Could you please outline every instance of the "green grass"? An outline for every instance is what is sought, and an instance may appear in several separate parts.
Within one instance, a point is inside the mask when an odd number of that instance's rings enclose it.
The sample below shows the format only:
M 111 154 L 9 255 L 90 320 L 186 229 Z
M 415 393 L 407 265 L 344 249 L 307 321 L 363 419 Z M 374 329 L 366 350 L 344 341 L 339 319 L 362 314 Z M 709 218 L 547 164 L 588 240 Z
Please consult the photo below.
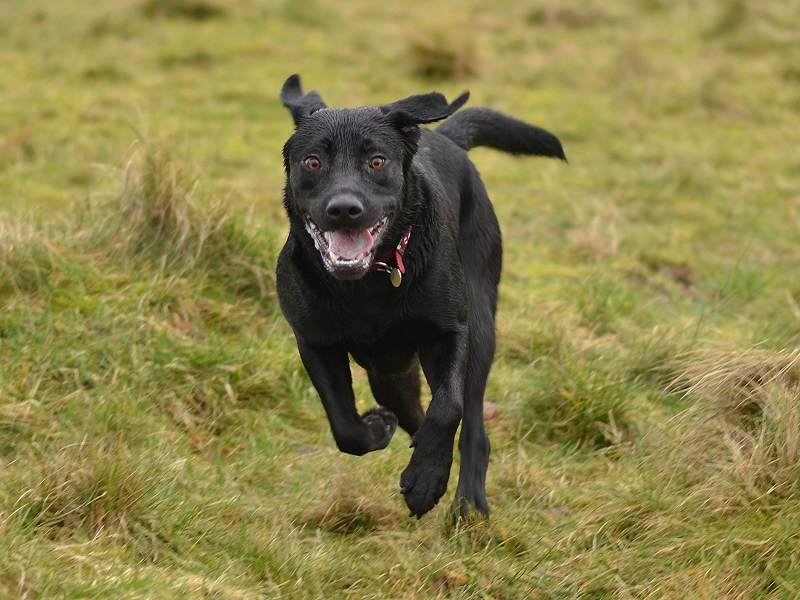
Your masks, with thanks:
M 116 0 L 104 3 L 34 1 L 0 5 L 0 598 L 790 598 L 800 596 L 800 283 L 800 158 L 798 2 L 554 2 L 466 2 L 441 10 L 419 3 Z M 276 93 L 292 71 L 335 106 L 377 103 L 436 88 L 451 96 L 469 87 L 473 105 L 489 105 L 554 130 L 563 140 L 571 163 L 510 158 L 484 149 L 473 152 L 498 212 L 506 241 L 497 358 L 487 392 L 493 452 L 488 481 L 491 520 L 452 524 L 444 504 L 420 521 L 408 519 L 397 483 L 410 454 L 402 432 L 384 452 L 357 458 L 339 454 L 275 301 L 273 265 L 284 235 L 281 147 L 292 127 Z M 356 369 L 354 386 L 363 409 L 372 404 L 365 375 Z

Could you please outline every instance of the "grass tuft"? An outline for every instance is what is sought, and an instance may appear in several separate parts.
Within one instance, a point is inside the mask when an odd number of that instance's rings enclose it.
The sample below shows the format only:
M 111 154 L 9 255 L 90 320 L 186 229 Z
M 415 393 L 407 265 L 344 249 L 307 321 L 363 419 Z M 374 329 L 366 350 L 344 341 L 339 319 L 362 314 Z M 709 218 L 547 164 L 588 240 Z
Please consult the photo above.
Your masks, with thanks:
M 98 228 L 101 238 L 112 247 L 112 253 L 119 257 L 145 258 L 159 263 L 161 270 L 169 273 L 201 270 L 208 276 L 242 293 L 248 292 L 264 299 L 274 295 L 274 241 L 270 232 L 247 224 L 231 213 L 227 199 L 216 200 L 200 197 L 197 179 L 188 174 L 185 168 L 172 158 L 168 150 L 152 143 L 143 142 L 126 165 L 122 187 L 108 206 L 100 207 L 104 216 Z
M 409 57 L 414 74 L 423 78 L 435 80 L 445 79 L 464 79 L 476 74 L 478 67 L 477 54 L 473 43 L 470 39 L 452 35 L 449 29 L 442 31 L 430 31 L 416 34 L 409 39 L 408 46 Z
M 750 9 L 746 0 L 723 0 L 719 13 L 714 24 L 708 34 L 711 38 L 725 35 L 737 31 L 742 28 L 747 21 L 750 13 Z
M 605 11 L 590 5 L 579 5 L 577 6 L 538 6 L 530 10 L 525 16 L 525 21 L 533 25 L 548 27 L 561 27 L 569 29 L 578 29 L 591 28 L 608 23 L 611 18 Z
M 340 492 L 322 504 L 308 509 L 295 521 L 299 524 L 312 527 L 333 533 L 348 534 L 373 531 L 378 529 L 384 524 L 394 520 L 394 512 L 378 504 L 367 496 L 353 495 Z
M 789 391 L 800 388 L 800 349 L 776 351 L 754 348 L 749 350 L 731 350 L 723 349 L 698 351 L 685 359 L 686 363 L 681 372 L 676 378 L 672 387 L 702 402 L 709 408 L 732 415 L 742 412 L 749 413 L 759 408 L 769 390 L 775 387 Z
M 224 16 L 226 12 L 222 7 L 217 4 L 208 2 L 204 0 L 146 0 L 141 7 L 142 14 L 149 18 L 156 18 L 160 17 L 173 18 L 181 18 L 196 21 L 202 21 L 217 18 Z
M 717 350 L 693 354 L 674 384 L 696 403 L 681 419 L 685 428 L 686 447 L 693 449 L 692 456 L 704 458 L 705 469 L 700 470 L 710 479 L 709 487 L 718 491 L 717 503 L 748 504 L 754 502 L 769 506 L 778 499 L 792 497 L 800 491 L 800 350 L 772 351 L 760 349 L 740 350 Z
M 653 385 L 673 398 L 679 395 L 679 391 L 675 389 L 674 381 L 680 374 L 682 366 L 681 359 L 687 355 L 695 341 L 689 337 L 680 337 L 676 331 L 657 326 L 652 331 L 638 337 L 625 359 L 628 379 L 633 382 Z
M 19 294 L 30 293 L 46 285 L 52 273 L 57 269 L 58 259 L 55 246 L 47 241 L 46 237 L 40 235 L 34 228 L 17 224 L 6 224 L 0 221 L 0 295 Z
M 145 461 L 135 459 L 133 453 L 118 442 L 93 441 L 80 443 L 51 454 L 37 468 L 26 473 L 17 484 L 16 498 L 9 510 L 25 529 L 44 530 L 55 536 L 69 536 L 80 529 L 93 536 L 101 531 L 110 530 L 122 535 L 130 534 L 142 526 L 148 526 L 165 500 L 167 489 L 175 482 L 170 474 Z
M 528 421 L 546 438 L 563 444 L 594 448 L 618 445 L 630 439 L 632 432 L 630 412 L 633 389 L 619 376 L 607 371 L 590 358 L 578 357 L 561 361 L 545 359 L 535 364 L 529 392 L 524 400 L 523 409 Z

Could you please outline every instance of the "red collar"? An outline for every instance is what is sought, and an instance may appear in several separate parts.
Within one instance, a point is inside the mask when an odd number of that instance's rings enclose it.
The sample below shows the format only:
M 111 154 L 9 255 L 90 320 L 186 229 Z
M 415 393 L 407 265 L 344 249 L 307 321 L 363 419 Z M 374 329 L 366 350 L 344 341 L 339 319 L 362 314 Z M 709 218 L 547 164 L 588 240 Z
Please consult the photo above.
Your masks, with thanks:
M 402 282 L 402 277 L 405 272 L 405 266 L 403 261 L 403 257 L 411 235 L 413 225 L 409 225 L 407 229 L 397 245 L 392 255 L 387 256 L 384 260 L 374 262 L 369 271 L 379 271 L 389 273 L 392 285 L 396 288 L 400 286 Z M 395 266 L 393 267 L 388 263 L 394 258 Z

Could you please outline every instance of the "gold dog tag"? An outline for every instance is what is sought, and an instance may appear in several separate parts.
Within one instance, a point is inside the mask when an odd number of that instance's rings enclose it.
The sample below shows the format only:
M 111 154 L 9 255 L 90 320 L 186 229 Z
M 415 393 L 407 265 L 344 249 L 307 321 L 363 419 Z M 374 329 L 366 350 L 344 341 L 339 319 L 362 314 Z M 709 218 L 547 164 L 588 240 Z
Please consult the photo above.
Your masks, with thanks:
M 398 268 L 392 268 L 390 272 L 390 280 L 392 285 L 396 288 L 400 287 L 402 280 L 402 274 Z

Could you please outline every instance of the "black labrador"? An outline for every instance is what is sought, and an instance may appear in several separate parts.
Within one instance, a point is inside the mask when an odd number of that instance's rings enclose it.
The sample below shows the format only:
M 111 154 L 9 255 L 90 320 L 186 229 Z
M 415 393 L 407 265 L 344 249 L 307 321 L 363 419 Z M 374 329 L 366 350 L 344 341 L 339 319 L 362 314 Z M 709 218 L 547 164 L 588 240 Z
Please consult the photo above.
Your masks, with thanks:
M 279 303 L 295 334 L 300 357 L 322 401 L 339 450 L 356 456 L 386 447 L 399 424 L 412 438 L 413 455 L 399 482 L 411 515 L 421 516 L 435 506 L 447 488 L 453 455 L 454 437 L 460 422 L 460 470 L 454 510 L 463 515 L 471 509 L 488 514 L 485 481 L 490 449 L 483 418 L 483 395 L 495 348 L 495 320 L 502 251 L 500 228 L 484 186 L 466 151 L 480 145 L 512 153 L 565 158 L 560 141 L 551 133 L 486 108 L 465 109 L 451 117 L 469 98 L 466 92 L 450 103 L 439 93 L 416 95 L 383 106 L 329 109 L 316 91 L 303 94 L 299 77 L 293 74 L 281 88 L 281 101 L 290 110 L 296 129 L 283 149 L 286 178 L 284 202 L 291 228 L 276 265 Z M 356 409 L 348 354 L 367 371 L 372 392 L 379 406 L 359 415 Z M 426 413 L 420 402 L 420 365 L 433 395 Z M 418 126 L 452 117 L 435 131 Z

